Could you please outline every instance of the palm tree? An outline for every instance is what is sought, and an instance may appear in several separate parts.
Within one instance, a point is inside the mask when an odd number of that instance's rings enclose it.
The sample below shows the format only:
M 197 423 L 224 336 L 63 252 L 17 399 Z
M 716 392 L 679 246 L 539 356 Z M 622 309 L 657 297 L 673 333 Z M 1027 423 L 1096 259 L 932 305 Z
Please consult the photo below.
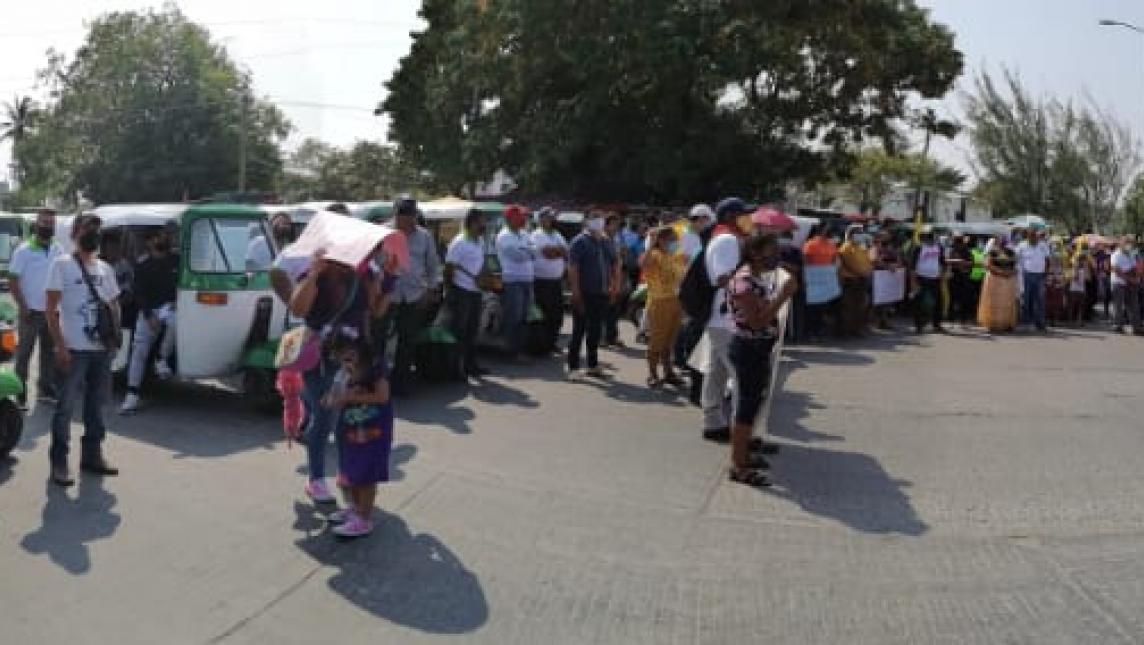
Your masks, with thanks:
M 13 144 L 12 159 L 12 165 L 14 172 L 14 179 L 19 179 L 21 169 L 17 157 L 18 147 L 32 131 L 36 114 L 36 107 L 31 97 L 26 96 L 22 97 L 14 97 L 13 101 L 4 105 L 4 113 L 5 121 L 0 123 L 0 142 L 11 140 Z

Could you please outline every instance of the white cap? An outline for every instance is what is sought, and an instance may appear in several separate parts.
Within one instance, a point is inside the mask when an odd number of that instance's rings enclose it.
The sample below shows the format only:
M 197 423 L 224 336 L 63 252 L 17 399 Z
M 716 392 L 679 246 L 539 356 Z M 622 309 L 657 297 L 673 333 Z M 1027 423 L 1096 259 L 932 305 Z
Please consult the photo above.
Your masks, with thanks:
M 689 219 L 704 218 L 712 220 L 716 217 L 713 211 L 708 205 L 700 203 L 692 207 L 689 214 Z

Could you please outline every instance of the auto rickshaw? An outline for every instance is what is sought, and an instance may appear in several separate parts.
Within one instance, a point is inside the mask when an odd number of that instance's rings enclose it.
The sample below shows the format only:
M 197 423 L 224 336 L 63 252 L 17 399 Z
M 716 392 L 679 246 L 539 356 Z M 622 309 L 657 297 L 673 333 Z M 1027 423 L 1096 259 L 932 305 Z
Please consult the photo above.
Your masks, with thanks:
M 175 247 L 180 255 L 176 308 L 178 317 L 176 348 L 171 365 L 177 377 L 188 380 L 216 379 L 238 388 L 260 407 L 273 408 L 278 402 L 274 386 L 274 356 L 287 319 L 286 306 L 275 298 L 270 287 L 269 267 L 248 261 L 252 243 L 262 237 L 272 240 L 265 211 L 257 206 L 226 204 L 188 205 L 184 204 L 107 205 L 91 210 L 103 220 L 103 258 L 119 265 L 125 259 L 137 260 L 144 254 L 144 241 L 150 232 L 163 227 L 175 232 Z M 133 326 L 123 331 L 124 341 L 113 367 L 122 371 L 129 362 Z M 58 238 L 70 246 L 70 219 L 58 223 Z M 106 257 L 108 247 L 117 247 L 116 257 Z
M 13 254 L 17 248 L 30 234 L 32 221 L 36 219 L 34 215 L 17 214 L 0 212 L 0 276 L 3 280 L 3 287 L 7 289 L 8 267 Z
M 0 460 L 5 459 L 18 443 L 22 433 L 24 416 L 16 399 L 24 392 L 24 385 L 20 378 L 9 368 L 0 368 Z M 15 306 L 9 301 L 0 302 L 0 362 L 9 362 L 14 355 L 16 348 L 16 333 L 14 328 L 17 312 Z

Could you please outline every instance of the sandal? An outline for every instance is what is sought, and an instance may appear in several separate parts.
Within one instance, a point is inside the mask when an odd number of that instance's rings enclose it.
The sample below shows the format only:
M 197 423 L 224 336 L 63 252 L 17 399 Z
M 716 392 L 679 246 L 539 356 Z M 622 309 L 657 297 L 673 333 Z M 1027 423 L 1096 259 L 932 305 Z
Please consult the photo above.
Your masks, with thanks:
M 731 468 L 728 472 L 729 479 L 733 482 L 744 484 L 756 488 L 770 487 L 771 483 L 766 474 L 759 470 L 748 468 Z
M 754 453 L 760 453 L 766 455 L 776 455 L 780 450 L 780 445 L 772 442 L 767 442 L 760 437 L 752 437 L 749 444 L 749 450 Z

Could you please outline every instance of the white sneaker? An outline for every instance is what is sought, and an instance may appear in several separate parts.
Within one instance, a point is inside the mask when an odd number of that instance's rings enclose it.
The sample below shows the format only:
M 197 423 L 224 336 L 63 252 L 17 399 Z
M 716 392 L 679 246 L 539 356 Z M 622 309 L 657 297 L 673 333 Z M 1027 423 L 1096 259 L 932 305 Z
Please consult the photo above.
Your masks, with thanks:
M 155 364 L 155 373 L 158 378 L 164 381 L 169 380 L 174 376 L 173 372 L 165 360 L 159 359 Z
M 129 415 L 134 414 L 139 411 L 141 404 L 140 397 L 136 394 L 128 393 L 125 398 L 119 412 L 122 415 Z

